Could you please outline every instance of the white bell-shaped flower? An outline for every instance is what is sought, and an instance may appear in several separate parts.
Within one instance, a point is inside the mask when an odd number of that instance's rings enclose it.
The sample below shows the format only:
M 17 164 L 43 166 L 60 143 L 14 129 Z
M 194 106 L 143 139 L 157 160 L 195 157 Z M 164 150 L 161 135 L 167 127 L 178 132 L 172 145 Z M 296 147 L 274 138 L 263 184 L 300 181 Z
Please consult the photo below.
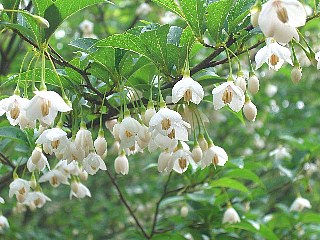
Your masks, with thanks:
M 143 125 L 142 125 L 138 134 L 137 142 L 140 148 L 143 149 L 147 147 L 151 139 L 151 133 L 149 132 L 149 128 L 147 126 Z
M 210 144 L 208 148 L 208 149 L 203 152 L 203 156 L 201 164 L 202 168 L 204 168 L 212 164 L 215 166 L 224 166 L 225 164 L 228 160 L 228 156 L 224 149 L 220 147 Z
M 38 170 L 42 171 L 47 165 L 47 167 L 50 171 L 50 167 L 46 157 L 42 152 L 42 149 L 38 147 L 36 147 L 33 151 L 31 157 L 28 159 L 27 163 L 27 167 L 29 171 L 30 172 L 34 172 L 32 171 Z
M 236 78 L 234 82 L 236 86 L 240 87 L 243 91 L 244 93 L 246 90 L 246 88 L 247 84 L 245 78 L 243 74 L 240 75 Z
M 173 153 L 170 161 L 173 165 L 173 170 L 180 174 L 181 174 L 187 170 L 191 159 L 192 159 L 191 154 L 190 152 L 182 148 L 180 148 Z M 170 170 L 169 168 L 168 170 Z
M 161 172 L 167 171 L 168 164 L 170 161 L 172 157 L 172 153 L 166 150 L 162 152 L 161 152 L 158 158 L 158 171 Z
M 7 98 L 5 98 L 0 101 L 0 116 L 6 113 L 7 119 L 9 120 L 10 124 L 14 126 L 18 124 L 21 114 L 22 113 L 24 108 L 29 102 L 29 100 L 25 98 L 21 98 L 21 97 L 15 94 Z
M 99 155 L 93 152 L 90 152 L 87 157 L 83 160 L 83 167 L 86 172 L 91 175 L 97 174 L 96 173 L 99 169 L 103 170 L 107 170 L 106 165 L 102 159 Z
M 260 83 L 258 77 L 256 75 L 252 75 L 252 77 L 251 75 L 248 81 L 248 89 L 250 93 L 254 94 L 258 93 L 260 85 Z
M 172 89 L 172 101 L 173 103 L 177 103 L 181 98 L 184 98 L 184 101 L 188 102 L 192 102 L 196 104 L 200 103 L 204 96 L 204 92 L 203 88 L 198 82 L 194 80 L 189 76 L 184 76 L 181 80 L 176 83 Z
M 276 41 L 283 43 L 287 43 L 294 38 L 299 41 L 299 35 L 296 29 L 298 27 L 304 26 L 306 22 L 306 12 L 303 6 L 299 1 L 295 0 L 268 0 L 263 6 L 258 20 L 260 28 L 266 37 L 272 37 L 276 39 Z
M 17 201 L 21 203 L 24 201 L 30 190 L 30 182 L 20 178 L 18 178 L 14 180 L 14 181 L 10 183 L 9 188 L 9 197 L 12 198 L 14 194 L 15 196 L 16 194 Z
M 96 151 L 96 152 L 101 158 L 105 158 L 107 154 L 107 142 L 104 136 L 98 136 L 94 142 L 94 147 Z
M 143 123 L 147 126 L 149 126 L 150 119 L 156 114 L 156 111 L 152 103 L 152 105 L 151 105 L 150 103 L 151 106 L 150 107 L 148 106 L 147 110 L 143 113 L 142 114 L 141 118 L 142 116 L 142 119 Z
M 56 169 L 54 169 L 42 175 L 39 179 L 39 183 L 45 182 L 49 181 L 50 185 L 56 188 L 57 187 L 61 184 L 64 184 L 69 185 L 68 178 L 67 176 L 60 171 Z
M 105 121 L 105 125 L 108 130 L 112 133 L 113 128 L 117 122 L 117 119 L 113 119 L 111 120 Z
M 55 169 L 56 169 L 63 173 L 68 179 L 71 175 L 78 176 L 81 171 L 80 169 L 77 161 L 73 161 L 69 162 L 66 160 L 61 160 L 56 164 Z
M 76 161 L 81 163 L 85 157 L 85 151 L 80 147 L 79 149 L 76 145 L 75 142 L 74 142 L 70 139 L 69 138 L 69 143 L 67 144 L 63 154 L 63 159 L 67 160 L 68 163 L 71 163 L 72 161 Z
M 51 201 L 51 199 L 46 196 L 46 195 L 41 192 L 36 191 L 34 192 L 30 192 L 27 196 L 23 204 L 30 206 L 32 206 L 38 208 L 42 208 L 47 201 Z
M 193 148 L 192 152 L 192 156 L 193 160 L 197 163 L 201 161 L 203 156 L 203 152 L 200 146 L 198 145 L 200 144 L 196 144 Z
M 222 221 L 223 225 L 225 223 L 236 224 L 234 223 L 239 223 L 241 221 L 239 216 L 235 209 L 232 207 L 228 207 L 228 208 L 224 213 Z
M 54 121 L 59 111 L 60 112 L 68 112 L 72 110 L 72 108 L 66 104 L 66 103 L 59 94 L 53 91 L 48 91 L 44 90 L 42 91 L 34 91 L 35 95 L 25 107 L 26 115 L 27 118 L 31 120 L 35 120 L 37 119 L 44 123 L 48 125 L 51 125 Z
M 9 223 L 6 217 L 2 215 L 0 217 L 0 231 L 4 231 L 3 230 L 10 227 L 9 224 Z
M 176 147 L 178 143 L 178 140 L 172 138 L 167 136 L 165 136 L 160 133 L 156 130 L 153 130 L 151 134 L 151 138 L 149 142 L 148 147 L 149 152 L 153 152 L 157 149 L 159 148 L 164 150 L 166 149 L 170 149 L 168 150 L 173 151 Z
M 115 160 L 114 164 L 115 172 L 118 174 L 127 175 L 129 171 L 129 163 L 127 158 L 124 152 L 122 152 Z
M 129 116 L 126 116 L 122 121 L 120 125 L 119 132 L 119 137 L 121 142 L 121 146 L 124 148 L 129 148 L 135 145 L 136 139 L 141 127 L 141 124 L 135 119 Z
M 306 199 L 301 197 L 297 197 L 292 204 L 290 208 L 290 211 L 296 211 L 300 212 L 305 208 L 309 208 L 310 210 L 311 206 L 310 201 Z
M 77 133 L 74 142 L 77 149 L 82 149 L 84 152 L 86 157 L 88 155 L 90 151 L 94 149 L 94 146 L 91 132 L 88 130 L 84 128 L 81 128 Z
M 73 196 L 79 199 L 81 199 L 87 196 L 90 197 L 91 197 L 91 195 L 90 191 L 86 186 L 79 182 L 73 181 L 71 184 L 70 198 L 71 200 Z
M 168 136 L 169 138 L 183 141 L 187 141 L 188 139 L 188 133 L 187 128 L 191 127 L 189 123 L 183 121 L 181 115 L 177 112 L 164 107 L 159 110 L 151 119 L 149 123 L 149 127 L 150 131 L 155 130 L 156 130 L 161 134 L 165 136 Z
M 296 67 L 292 69 L 291 74 L 291 79 L 294 84 L 295 84 L 299 83 L 302 77 L 302 72 L 301 68 L 297 67 Z
M 52 154 L 54 152 L 64 152 L 64 151 L 69 143 L 66 132 L 59 128 L 51 128 L 53 129 L 48 129 L 42 132 L 42 133 L 39 137 L 36 142 L 36 144 L 42 144 L 43 146 L 44 151 L 48 154 Z
M 233 81 L 227 81 L 212 90 L 213 98 L 213 103 L 215 111 L 220 109 L 226 105 L 228 105 L 233 111 L 238 112 L 241 110 L 244 104 L 245 100 L 245 96 L 243 90 L 239 87 L 235 85 Z
M 273 69 L 276 71 L 278 71 L 284 63 L 285 61 L 289 63 L 291 65 L 293 65 L 291 57 L 291 53 L 289 49 L 277 43 L 274 38 L 267 38 L 266 41 L 266 46 L 265 46 L 258 51 L 255 57 L 256 65 L 256 69 L 260 68 L 266 62 L 269 66 L 269 68 Z

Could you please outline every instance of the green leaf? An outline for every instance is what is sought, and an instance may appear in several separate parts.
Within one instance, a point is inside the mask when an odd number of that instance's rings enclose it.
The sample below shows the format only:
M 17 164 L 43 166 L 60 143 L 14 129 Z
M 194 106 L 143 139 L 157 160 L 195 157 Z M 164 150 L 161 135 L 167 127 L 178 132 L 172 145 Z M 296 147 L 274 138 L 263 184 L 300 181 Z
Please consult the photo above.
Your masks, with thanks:
M 232 33 L 241 29 L 243 26 L 244 25 L 240 24 L 249 14 L 250 11 L 249 11 L 252 6 L 254 5 L 255 1 L 256 0 L 249 0 L 245 1 L 234 1 L 234 3 L 231 8 L 227 18 L 228 24 L 228 32 L 231 33 Z
M 300 220 L 303 223 L 307 223 L 320 224 L 320 215 L 317 213 L 301 213 Z
M 175 0 L 151 0 L 154 2 L 166 9 L 182 17 L 183 17 L 183 14 L 180 9 L 178 5 L 176 4 Z
M 34 32 L 30 29 L 26 27 L 19 24 L 17 24 L 6 22 L 1 21 L 0 24 L 8 28 L 17 30 L 18 31 L 25 36 L 30 39 L 34 41 L 35 43 L 37 40 L 37 36 L 35 36 Z
M 17 127 L 13 127 L 9 126 L 10 127 L 1 127 L 0 130 L 0 137 L 8 138 L 18 142 L 27 143 L 28 143 L 28 140 L 26 136 L 23 131 L 22 131 L 18 128 Z
M 72 41 L 71 41 L 69 45 L 74 47 L 88 52 L 92 52 L 96 50 L 96 48 L 92 48 L 94 44 L 95 44 L 99 41 L 97 39 L 87 38 L 79 38 Z
M 58 0 L 54 1 L 48 0 L 34 0 L 33 2 L 38 14 L 48 20 L 51 26 L 47 29 L 45 29 L 45 39 L 49 39 L 50 37 L 65 19 L 69 17 L 75 13 L 91 5 L 104 2 L 109 2 L 104 0 L 82 0 L 74 1 Z
M 208 6 L 207 11 L 208 12 L 207 17 L 207 27 L 209 32 L 211 36 L 216 42 L 220 42 L 222 29 L 224 28 L 224 24 L 227 16 L 234 1 L 232 0 L 220 0 L 212 3 Z
M 260 185 L 263 185 L 262 181 L 260 179 L 255 173 L 250 170 L 246 169 L 235 169 L 228 171 L 225 175 L 226 177 L 237 178 L 250 180 Z
M 249 190 L 240 182 L 236 180 L 225 177 L 224 177 L 217 180 L 212 181 L 210 184 L 211 187 L 222 187 L 234 189 L 242 192 L 249 193 Z
M 194 33 L 194 34 L 197 38 L 202 39 L 202 37 L 204 30 L 204 19 L 206 7 L 206 0 L 180 0 L 180 6 L 183 12 L 185 20 L 186 20 L 188 24 L 192 29 Z

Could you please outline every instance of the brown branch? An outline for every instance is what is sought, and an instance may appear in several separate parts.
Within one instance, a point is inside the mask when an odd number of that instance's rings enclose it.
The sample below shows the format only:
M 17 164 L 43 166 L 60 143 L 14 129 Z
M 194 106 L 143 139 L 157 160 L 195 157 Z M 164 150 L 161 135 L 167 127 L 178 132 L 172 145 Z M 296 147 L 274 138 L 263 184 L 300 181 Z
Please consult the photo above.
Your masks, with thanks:
M 108 168 L 106 171 L 110 179 L 112 184 L 113 184 L 117 191 L 119 195 L 119 197 L 121 201 L 125 206 L 134 220 L 136 224 L 145 238 L 147 239 L 151 239 L 150 238 L 144 229 L 133 211 L 129 205 L 122 192 L 114 177 L 109 170 Z

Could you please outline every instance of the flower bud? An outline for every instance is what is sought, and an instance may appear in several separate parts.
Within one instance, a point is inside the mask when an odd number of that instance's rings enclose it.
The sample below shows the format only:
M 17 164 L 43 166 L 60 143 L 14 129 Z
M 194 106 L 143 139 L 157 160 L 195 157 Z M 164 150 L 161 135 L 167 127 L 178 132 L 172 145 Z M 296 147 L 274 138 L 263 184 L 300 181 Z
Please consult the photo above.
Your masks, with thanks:
M 127 158 L 125 154 L 123 153 L 121 153 L 115 160 L 114 166 L 115 168 L 116 173 L 119 174 L 121 173 L 123 175 L 127 175 L 129 171 L 129 163 Z
M 113 128 L 116 123 L 117 123 L 117 119 L 115 119 L 111 120 L 105 121 L 105 125 L 108 130 L 112 133 Z
M 142 119 L 143 123 L 147 126 L 149 126 L 150 119 L 155 115 L 156 111 L 154 108 L 155 107 L 150 107 L 152 108 L 148 108 L 145 112 L 146 113 L 142 114 Z
M 187 217 L 188 213 L 188 207 L 187 206 L 183 206 L 180 211 L 180 213 L 183 218 Z
M 257 113 L 257 109 L 255 105 L 249 100 L 250 101 L 248 101 L 244 104 L 243 111 L 244 114 L 247 119 L 248 120 L 253 122 L 254 121 L 255 121 Z
M 241 88 L 243 91 L 244 93 L 246 90 L 246 81 L 244 77 L 242 76 L 238 76 L 235 81 L 235 85 Z
M 86 181 L 88 178 L 88 173 L 87 172 L 82 170 L 82 171 L 79 172 L 79 176 L 82 181 Z
M 37 147 L 32 151 L 31 160 L 33 164 L 37 164 L 40 160 L 42 156 L 42 150 L 39 148 Z
M 107 151 L 107 142 L 105 138 L 100 136 L 98 136 L 96 140 L 94 142 L 94 146 L 97 153 L 100 157 L 104 156 Z
M 228 207 L 228 208 L 225 212 L 223 216 L 223 218 L 222 222 L 224 223 L 228 223 L 232 224 L 237 223 L 241 221 L 239 216 L 235 209 L 232 207 Z
M 203 154 L 201 147 L 197 144 L 198 145 L 195 145 L 192 151 L 192 156 L 193 160 L 197 163 L 201 161 Z
M 254 75 L 250 77 L 248 81 L 248 89 L 250 93 L 255 94 L 259 91 L 259 78 L 258 80 L 257 76 Z
M 36 15 L 33 15 L 33 17 L 36 21 L 38 25 L 42 28 L 49 28 L 50 26 L 49 22 L 44 18 Z
M 204 137 L 203 135 L 199 135 L 198 137 L 198 141 L 199 145 L 203 152 L 208 149 L 208 143 Z
M 291 79 L 294 84 L 295 84 L 299 83 L 302 77 L 302 72 L 300 68 L 299 68 L 296 67 L 292 69 L 291 74 Z

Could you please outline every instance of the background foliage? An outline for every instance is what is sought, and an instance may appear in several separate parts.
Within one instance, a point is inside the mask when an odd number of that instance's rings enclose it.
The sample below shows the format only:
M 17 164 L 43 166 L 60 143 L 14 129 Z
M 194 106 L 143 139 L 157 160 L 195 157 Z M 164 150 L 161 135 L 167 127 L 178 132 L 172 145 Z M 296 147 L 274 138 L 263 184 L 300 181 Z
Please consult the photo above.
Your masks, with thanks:
M 131 207 L 145 229 L 149 232 L 152 228 L 155 211 L 159 205 L 158 219 L 153 239 L 201 239 L 205 236 L 210 239 L 320 239 L 319 191 L 319 103 L 319 72 L 305 59 L 302 81 L 296 86 L 290 80 L 291 67 L 287 66 L 275 73 L 265 69 L 259 72 L 261 87 L 259 94 L 253 98 L 258 108 L 258 117 L 255 123 L 245 123 L 226 109 L 216 112 L 209 101 L 200 107 L 209 117 L 208 131 L 214 142 L 224 147 L 228 153 L 230 159 L 224 168 L 189 169 L 184 175 L 173 174 L 169 176 L 158 173 L 156 165 L 158 153 L 141 153 L 130 157 L 130 171 L 128 176 L 116 176 L 117 181 Z M 83 0 L 75 1 L 56 0 L 54 9 L 50 7 L 51 1 L 33 1 L 36 12 L 50 21 L 51 27 L 45 30 L 38 28 L 33 20 L 18 14 L 16 23 L 9 20 L 15 16 L 1 14 L 1 24 L 14 30 L 2 32 L 0 36 L 1 64 L 1 98 L 11 95 L 20 71 L 22 59 L 31 47 L 25 40 L 40 44 L 51 36 L 49 44 L 69 62 L 57 66 L 67 93 L 74 101 L 74 106 L 85 105 L 85 119 L 97 137 L 99 110 L 101 103 L 101 93 L 110 92 L 105 119 L 114 118 L 114 111 L 119 105 L 119 96 L 113 93 L 116 79 L 125 78 L 129 87 L 134 86 L 147 98 L 150 94 L 149 83 L 158 70 L 173 81 L 179 78 L 186 56 L 187 49 L 191 48 L 191 66 L 195 67 L 192 76 L 203 85 L 208 93 L 215 83 L 223 81 L 228 74 L 228 65 L 215 65 L 213 61 L 203 62 L 215 49 L 202 45 L 202 39 L 207 39 L 213 46 L 230 39 L 230 33 L 237 33 L 232 50 L 239 53 L 244 46 L 251 46 L 263 39 L 258 29 L 248 32 L 245 28 L 251 24 L 247 15 L 254 1 L 235 1 L 227 0 L 215 1 L 181 0 L 179 9 L 173 0 L 162 0 L 146 1 L 153 10 L 146 14 L 136 12 L 143 1 L 134 0 L 122 1 L 113 0 L 113 5 L 100 0 L 90 1 Z M 143 238 L 130 215 L 120 201 L 117 193 L 105 172 L 100 172 L 86 183 L 92 194 L 92 198 L 69 200 L 69 186 L 60 186 L 57 190 L 46 186 L 45 193 L 54 201 L 47 203 L 43 209 L 15 214 L 12 210 L 16 202 L 8 197 L 8 183 L 4 180 L 11 168 L 0 164 L 0 172 L 3 177 L 0 184 L 6 204 L 0 207 L 9 220 L 11 227 L 0 236 L 9 239 L 139 239 Z M 31 153 L 33 133 L 9 126 L 7 121 L 0 121 L 0 151 L 15 164 L 24 164 Z M 221 220 L 229 198 L 242 219 L 241 224 L 223 225 Z M 318 41 L 319 19 L 310 21 L 302 31 L 315 50 L 319 50 Z M 289 208 L 298 193 L 311 201 L 312 209 L 297 213 L 289 212 Z M 86 18 L 94 23 L 94 34 L 100 39 L 81 39 L 80 23 Z M 280 147 L 286 147 L 292 156 L 287 158 L 277 159 L 269 153 Z M 30 81 L 30 75 L 40 81 L 40 71 L 29 71 L 24 65 L 21 80 Z M 58 86 L 53 70 L 46 69 L 47 84 L 54 89 Z M 113 162 L 116 156 L 110 150 L 106 159 L 107 167 L 113 171 Z M 176 14 L 175 20 L 168 25 L 166 21 L 167 10 Z M 243 68 L 249 69 L 247 55 L 241 58 Z M 12 7 L 19 1 L 6 1 L 1 3 L 8 8 Z M 215 61 L 223 61 L 226 57 L 222 51 L 216 55 Z M 182 207 L 188 207 L 188 215 L 184 217 L 179 213 Z M 105 129 L 110 149 L 113 142 L 111 134 Z M 171 84 L 169 80 L 163 93 L 168 94 Z M 73 118 L 78 118 L 80 113 L 75 108 Z M 312 8 L 318 1 L 306 1 Z M 311 166 L 318 166 L 314 173 L 309 172 Z M 272 86 L 277 89 L 276 93 L 270 94 Z M 85 9 L 73 15 L 72 13 L 85 7 Z M 26 37 L 23 41 L 17 32 Z M 75 131 L 77 126 L 72 126 L 71 131 Z M 87 76 L 87 81 L 83 81 L 83 75 Z

